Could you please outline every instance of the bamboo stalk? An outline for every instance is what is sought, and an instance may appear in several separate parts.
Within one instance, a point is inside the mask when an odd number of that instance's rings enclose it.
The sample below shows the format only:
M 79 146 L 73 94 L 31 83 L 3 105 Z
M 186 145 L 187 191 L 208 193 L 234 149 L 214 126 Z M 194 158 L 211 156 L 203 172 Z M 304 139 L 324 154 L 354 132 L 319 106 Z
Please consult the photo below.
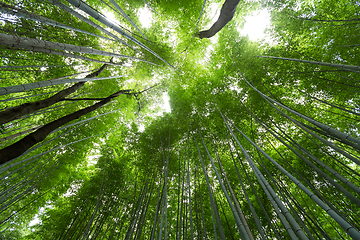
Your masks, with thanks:
M 232 123 L 230 122 L 238 132 L 239 132 L 257 149 L 267 158 L 281 171 L 287 176 L 303 191 L 314 201 L 338 223 L 345 231 L 348 234 L 354 239 L 356 239 L 360 238 L 360 234 L 353 226 L 348 223 L 341 217 L 330 208 L 314 194 L 309 190 L 299 181 L 295 178 L 267 154 L 253 142 L 241 131 Z M 296 232 L 299 233 L 299 231 Z
M 357 72 L 357 74 L 360 70 L 360 68 L 359 66 L 340 64 L 328 63 L 317 61 L 313 61 L 297 59 L 289 58 L 278 57 L 270 56 L 258 56 L 256 57 L 264 58 L 268 58 L 284 60 L 300 62 L 312 64 L 319 65 L 328 66 L 340 69 L 340 70 L 344 70 L 348 71 Z
M 4 3 L 0 3 L 0 12 L 1 12 L 5 14 L 14 15 L 18 17 L 44 23 L 45 24 L 62 28 L 78 32 L 97 37 L 112 41 L 114 41 L 115 40 L 111 39 L 86 31 L 60 23 L 55 21 L 36 14 L 28 12 L 22 9 L 20 10 L 16 9 L 13 7 Z M 10 8 L 13 10 L 7 9 L 4 7 Z

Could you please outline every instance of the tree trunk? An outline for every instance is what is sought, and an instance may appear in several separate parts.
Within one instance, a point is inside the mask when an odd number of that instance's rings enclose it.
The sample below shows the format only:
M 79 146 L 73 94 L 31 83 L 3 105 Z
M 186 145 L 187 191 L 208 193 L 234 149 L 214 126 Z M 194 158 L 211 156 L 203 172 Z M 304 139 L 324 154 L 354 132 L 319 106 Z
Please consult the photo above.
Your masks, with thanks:
M 170 143 L 170 132 L 169 134 L 169 141 L 168 152 L 168 156 L 166 161 L 167 167 L 166 165 L 165 180 L 165 205 L 164 203 L 165 211 L 165 217 L 164 240 L 167 240 L 168 232 L 167 234 L 168 222 L 168 204 L 167 200 L 168 196 L 167 192 L 168 186 L 167 187 L 168 179 L 169 165 L 169 161 Z
M 109 63 L 99 60 L 87 57 L 74 54 L 67 52 L 59 51 L 51 49 L 41 48 L 37 47 L 33 47 L 31 50 L 31 51 L 42 52 L 42 53 L 58 55 L 63 56 L 67 58 L 69 57 L 70 58 L 80 59 L 86 61 L 96 62 L 105 64 L 114 65 L 120 65 L 122 64 L 114 63 Z M 154 65 L 156 65 L 156 64 L 143 60 L 138 59 L 141 61 L 144 61 Z M 29 49 L 26 50 L 30 51 Z
M 30 134 L 19 141 L 5 148 L 0 150 L 0 164 L 3 164 L 23 154 L 27 150 L 31 147 L 40 142 L 44 140 L 51 132 L 65 124 L 69 122 L 77 119 L 84 115 L 93 111 L 101 107 L 112 100 L 113 98 L 118 96 L 122 94 L 130 94 L 121 89 L 118 93 L 113 94 L 99 102 L 91 106 L 68 115 L 61 118 L 45 125 L 36 131 Z
M 203 31 L 197 34 L 200 39 L 205 38 L 210 38 L 213 36 L 223 28 L 227 23 L 231 21 L 235 13 L 237 6 L 240 1 L 241 0 L 226 0 L 223 5 L 221 9 L 220 15 L 218 19 L 212 26 L 209 30 Z
M 140 216 L 142 211 L 143 211 L 143 202 L 146 201 L 146 195 L 148 191 L 148 183 L 151 171 L 149 171 L 148 174 L 146 182 L 141 192 L 140 193 L 139 199 L 137 204 L 133 206 L 134 211 L 133 212 L 127 232 L 124 240 L 133 239 L 133 233 L 135 229 L 139 227 L 139 225 L 137 224 L 139 216 Z
M 82 240 L 86 239 L 88 237 L 90 228 L 92 225 L 97 212 L 98 212 L 101 203 L 101 198 L 103 197 L 105 186 L 105 174 L 103 174 L 102 185 L 101 183 L 99 194 L 97 198 L 97 200 L 95 208 L 91 216 L 89 221 L 88 221 L 86 229 L 84 233 L 83 234 Z
M 155 177 L 154 177 L 152 186 L 151 187 L 149 196 L 147 202 L 146 206 L 144 206 L 144 209 L 141 215 L 141 217 L 139 221 L 139 225 L 138 227 L 139 229 L 137 233 L 136 234 L 136 240 L 140 240 L 140 239 L 142 235 L 142 231 L 145 224 L 145 218 L 146 218 L 149 206 L 155 183 Z
M 332 148 L 336 151 L 352 161 L 357 164 L 360 165 L 360 160 L 354 156 L 353 156 L 342 149 L 333 143 L 321 137 L 315 133 L 306 128 L 304 124 L 292 118 L 279 109 L 273 104 L 268 101 L 270 105 L 276 109 L 282 115 L 291 121 L 296 125 L 308 133 L 322 142 L 326 145 Z M 347 138 L 340 138 L 340 136 L 334 136 L 332 133 L 332 136 L 337 137 L 338 137 L 345 142 L 349 141 L 347 140 L 349 139 L 350 141 L 350 136 Z M 357 142 L 355 146 L 353 142 L 350 146 L 352 146 L 357 149 L 359 149 L 359 146 Z M 332 129 L 329 126 L 329 130 Z M 329 133 L 329 131 L 326 132 Z
M 181 157 L 180 152 L 181 154 L 181 148 L 178 153 L 179 159 L 178 163 L 179 161 L 178 180 L 178 185 L 177 183 L 178 188 L 178 192 L 177 197 L 178 195 L 177 201 L 178 199 L 177 206 L 177 222 L 175 234 L 175 240 L 178 240 L 179 226 L 180 210 L 180 193 L 181 171 Z
M 52 68 L 67 67 L 84 66 L 84 64 L 75 64 L 71 65 L 30 65 L 12 66 L 7 65 L 3 66 L 0 66 L 1 71 L 12 71 L 12 69 L 32 68 Z M 27 70 L 20 70 L 23 71 L 29 71 Z M 35 71 L 39 71 L 37 70 L 32 70 Z M 16 71 L 15 69 L 14 71 Z
M 79 82 L 81 83 L 77 83 L 71 87 L 68 88 L 63 90 L 51 97 L 46 99 L 37 101 L 35 102 L 25 103 L 21 105 L 9 108 L 1 112 L 0 113 L 0 124 L 3 124 L 19 118 L 25 115 L 27 115 L 43 108 L 49 107 L 50 106 L 60 101 L 80 88 L 86 83 L 84 82 Z
M 0 125 L 11 121 L 21 117 L 22 116 L 32 113 L 40 109 L 48 107 L 62 100 L 67 96 L 73 93 L 83 86 L 86 82 L 79 82 L 72 86 L 59 92 L 51 97 L 46 99 L 20 105 L 15 107 L 9 108 L 1 112 L 0 113 Z M 107 64 L 104 64 L 100 69 L 95 72 L 88 75 L 84 78 L 92 78 L 97 76 L 106 68 Z
M 313 99 L 314 99 L 325 104 L 341 110 L 355 115 L 360 116 L 360 113 L 355 112 L 356 110 L 357 109 L 353 109 L 354 111 L 353 110 L 352 112 L 352 108 L 345 106 L 337 105 L 324 100 L 318 98 L 314 96 L 312 96 L 304 91 L 301 90 L 294 86 L 298 91 Z

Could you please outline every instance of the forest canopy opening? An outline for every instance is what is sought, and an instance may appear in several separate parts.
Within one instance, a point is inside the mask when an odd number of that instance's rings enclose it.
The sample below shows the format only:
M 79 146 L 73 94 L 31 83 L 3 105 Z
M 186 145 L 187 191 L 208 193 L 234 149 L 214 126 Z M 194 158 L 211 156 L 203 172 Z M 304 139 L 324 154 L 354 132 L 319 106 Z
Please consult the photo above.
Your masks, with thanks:
M 153 18 L 151 10 L 147 7 L 143 7 L 138 10 L 138 14 L 139 20 L 140 21 L 143 28 L 149 28 L 152 24 Z
M 163 109 L 166 111 L 164 112 L 171 113 L 170 100 L 169 96 L 167 92 L 164 92 L 162 97 L 163 99 Z
M 270 27 L 271 22 L 270 21 L 270 13 L 267 9 L 263 9 L 263 10 L 256 11 L 244 17 L 245 25 L 241 28 L 239 27 L 240 36 L 248 36 L 251 41 L 264 40 L 269 43 L 270 37 L 270 36 L 265 33 L 266 28 Z

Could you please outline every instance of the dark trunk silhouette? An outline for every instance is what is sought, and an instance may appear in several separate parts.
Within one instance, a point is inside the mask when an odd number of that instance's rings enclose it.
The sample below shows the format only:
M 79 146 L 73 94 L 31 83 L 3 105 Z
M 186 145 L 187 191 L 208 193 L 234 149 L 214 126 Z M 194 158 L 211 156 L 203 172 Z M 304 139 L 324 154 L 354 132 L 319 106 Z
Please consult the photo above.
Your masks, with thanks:
M 213 36 L 223 28 L 228 22 L 232 20 L 238 4 L 241 0 L 226 0 L 221 9 L 220 15 L 218 19 L 212 26 L 209 30 L 202 31 L 197 34 L 200 39 L 205 38 L 209 38 Z
M 0 164 L 3 164 L 21 155 L 27 150 L 36 144 L 44 140 L 51 132 L 65 124 L 72 121 L 77 119 L 84 115 L 93 111 L 101 107 L 112 100 L 114 98 L 122 94 L 133 95 L 137 93 L 131 93 L 131 90 L 121 90 L 105 98 L 93 105 L 68 115 L 49 123 L 15 143 L 5 148 L 0 150 Z
M 37 101 L 23 104 L 18 106 L 12 107 L 0 112 L 0 125 L 14 120 L 39 110 L 50 106 L 56 103 L 65 99 L 69 95 L 73 93 L 83 86 L 86 82 L 79 82 L 72 86 L 59 92 L 53 96 L 49 98 L 42 100 Z M 100 69 L 86 76 L 85 78 L 91 78 L 96 77 L 106 68 L 107 64 L 104 64 Z

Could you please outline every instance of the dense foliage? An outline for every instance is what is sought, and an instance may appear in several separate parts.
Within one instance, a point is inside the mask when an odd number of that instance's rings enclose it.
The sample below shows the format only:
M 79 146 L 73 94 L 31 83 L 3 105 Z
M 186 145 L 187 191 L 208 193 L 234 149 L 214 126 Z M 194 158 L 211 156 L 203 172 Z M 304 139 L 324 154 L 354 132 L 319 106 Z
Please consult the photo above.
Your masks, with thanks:
M 326 1 L 283 0 L 279 1 L 241 1 L 233 20 L 212 39 L 198 39 L 195 34 L 214 21 L 209 1 L 179 1 L 50 0 L 3 0 L 0 4 L 0 87 L 1 119 L 0 159 L 5 156 L 4 150 L 22 147 L 33 141 L 17 158 L 1 161 L 0 170 L 0 239 L 271 239 L 360 239 L 360 136 L 359 129 L 360 113 L 359 2 L 350 0 Z M 247 14 L 262 7 L 271 12 L 270 41 L 252 41 L 240 35 L 238 30 Z M 41 108 L 35 108 L 55 95 L 66 92 L 79 81 L 86 81 L 78 89 Z M 149 28 L 142 27 L 139 17 L 144 6 L 153 13 Z M 15 107 L 27 112 L 7 123 L 4 116 Z M 161 113 L 164 91 L 170 95 L 171 113 Z M 219 10 L 223 2 L 216 2 Z

